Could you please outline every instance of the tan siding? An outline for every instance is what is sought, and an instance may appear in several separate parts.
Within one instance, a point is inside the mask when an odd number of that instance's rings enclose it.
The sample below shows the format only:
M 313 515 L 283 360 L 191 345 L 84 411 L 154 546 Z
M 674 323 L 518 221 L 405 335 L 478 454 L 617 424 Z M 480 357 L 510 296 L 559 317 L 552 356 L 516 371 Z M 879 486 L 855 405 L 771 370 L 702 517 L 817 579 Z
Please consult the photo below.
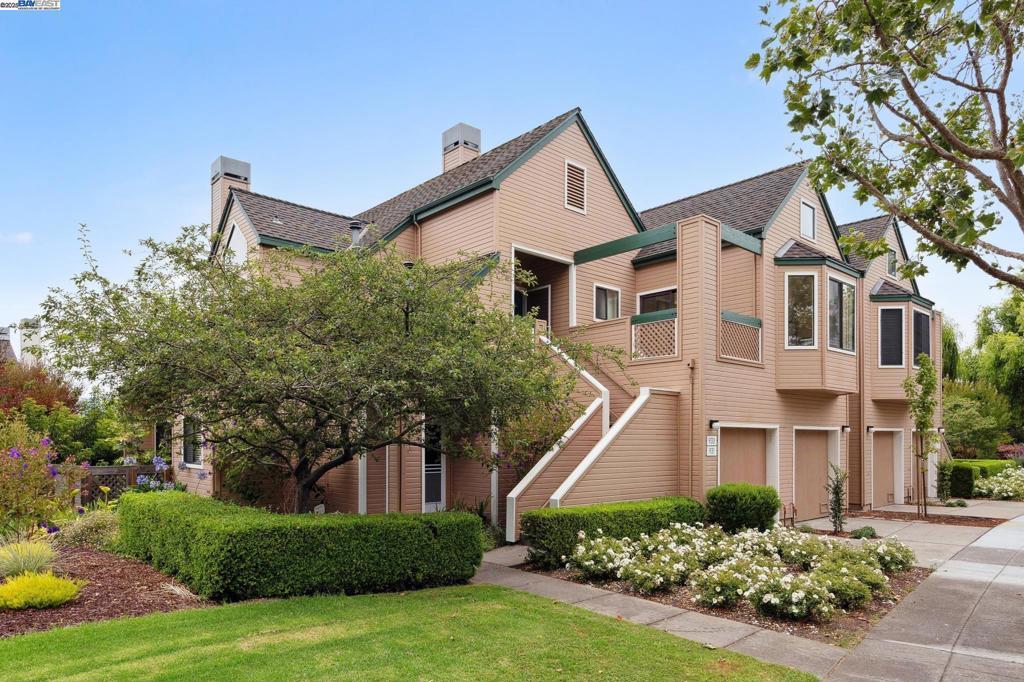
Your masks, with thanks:
M 385 452 L 383 448 L 375 451 L 367 456 L 366 469 L 366 511 L 368 514 L 385 513 L 385 499 L 387 495 L 387 484 Z
M 493 236 L 495 213 L 494 193 L 486 193 L 435 216 L 430 217 L 420 222 L 421 238 L 421 256 L 427 263 L 440 263 L 452 260 L 458 257 L 460 253 L 469 254 L 480 254 L 491 253 L 495 251 Z
M 358 513 L 358 460 L 354 459 L 329 471 L 320 479 L 320 485 L 323 489 L 325 507 L 328 512 Z
M 677 286 L 676 269 L 677 265 L 674 259 L 640 267 L 635 271 L 636 283 L 636 289 L 638 293 L 668 288 Z
M 466 506 L 474 509 L 480 501 L 489 500 L 491 493 L 491 472 L 478 461 L 472 459 L 449 457 L 447 467 L 450 474 L 447 505 L 450 509 Z
M 756 255 L 738 247 L 727 247 L 722 249 L 721 258 L 721 274 L 720 291 L 721 309 L 751 316 L 757 317 L 758 305 L 757 276 L 757 259 Z
M 175 481 L 185 484 L 189 492 L 204 496 L 211 496 L 216 492 L 214 470 L 211 461 L 212 452 L 207 444 L 202 446 L 202 461 L 200 467 L 191 467 L 183 468 L 179 466 L 183 461 L 183 442 L 182 438 L 183 422 L 182 417 L 177 417 L 172 424 L 171 465 Z

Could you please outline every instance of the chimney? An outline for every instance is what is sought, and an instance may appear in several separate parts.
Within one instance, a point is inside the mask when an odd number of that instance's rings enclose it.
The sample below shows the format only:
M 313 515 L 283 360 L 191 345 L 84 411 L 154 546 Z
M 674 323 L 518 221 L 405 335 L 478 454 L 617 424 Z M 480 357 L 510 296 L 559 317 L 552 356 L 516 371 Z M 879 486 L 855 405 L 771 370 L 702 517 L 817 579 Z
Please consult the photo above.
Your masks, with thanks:
M 0 363 L 12 361 L 17 361 L 17 357 L 12 346 L 10 338 L 10 326 L 0 327 Z
M 349 224 L 351 240 L 351 244 L 353 247 L 358 245 L 364 231 L 365 223 L 358 220 L 352 220 Z
M 41 358 L 41 351 L 40 320 L 37 316 L 33 318 L 23 318 L 18 326 L 21 339 L 21 362 L 26 365 L 33 366 L 39 363 Z
M 227 201 L 230 188 L 235 187 L 246 190 L 250 190 L 250 174 L 251 168 L 249 163 L 220 155 L 211 165 L 211 219 L 210 224 L 211 238 L 218 228 L 224 207 Z
M 480 153 L 481 131 L 464 123 L 460 123 L 445 131 L 442 136 L 443 172 L 446 172 L 478 157 Z

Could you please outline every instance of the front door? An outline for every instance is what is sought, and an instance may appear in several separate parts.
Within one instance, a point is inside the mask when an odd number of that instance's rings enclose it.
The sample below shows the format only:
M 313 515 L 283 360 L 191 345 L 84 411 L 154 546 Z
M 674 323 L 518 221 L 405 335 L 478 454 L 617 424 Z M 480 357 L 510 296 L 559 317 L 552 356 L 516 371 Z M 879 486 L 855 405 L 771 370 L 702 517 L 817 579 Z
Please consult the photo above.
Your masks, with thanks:
M 766 433 L 764 429 L 741 428 L 721 428 L 720 433 L 719 474 L 719 483 L 745 482 L 760 485 L 766 485 Z
M 827 516 L 827 499 L 826 487 L 829 475 L 828 456 L 828 432 L 817 430 L 801 430 L 796 432 L 795 455 L 795 490 L 796 520 L 800 521 Z
M 893 432 L 876 431 L 872 435 L 872 444 L 873 452 L 872 463 L 873 505 L 875 509 L 896 503 L 902 503 L 902 499 L 896 500 L 894 481 L 895 482 L 894 470 L 895 450 L 894 445 L 895 441 Z
M 444 510 L 445 476 L 445 460 L 441 448 L 441 436 L 440 427 L 428 422 L 425 427 L 425 435 L 423 453 L 422 486 L 422 512 L 429 512 Z

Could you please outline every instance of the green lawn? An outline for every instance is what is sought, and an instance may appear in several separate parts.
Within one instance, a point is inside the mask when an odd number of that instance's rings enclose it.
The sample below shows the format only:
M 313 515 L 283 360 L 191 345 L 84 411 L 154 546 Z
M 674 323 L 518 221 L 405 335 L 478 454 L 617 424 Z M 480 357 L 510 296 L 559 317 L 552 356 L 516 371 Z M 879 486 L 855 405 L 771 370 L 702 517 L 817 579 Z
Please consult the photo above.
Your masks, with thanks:
M 710 649 L 649 628 L 615 620 L 535 596 L 491 586 L 464 586 L 407 593 L 350 597 L 315 597 L 247 603 L 105 622 L 0 640 L 0 680 L 133 680 L 148 679 L 200 681 L 221 679 L 268 680 L 373 679 L 418 680 L 548 679 L 807 680 L 812 676 L 724 651 Z

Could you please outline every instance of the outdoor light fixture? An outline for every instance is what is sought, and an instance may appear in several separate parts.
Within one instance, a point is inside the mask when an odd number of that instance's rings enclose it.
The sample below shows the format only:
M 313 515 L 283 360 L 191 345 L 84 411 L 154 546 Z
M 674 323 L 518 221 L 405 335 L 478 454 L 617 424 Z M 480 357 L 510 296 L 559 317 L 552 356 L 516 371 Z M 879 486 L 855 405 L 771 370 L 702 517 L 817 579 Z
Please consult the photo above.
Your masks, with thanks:
M 944 426 L 940 426 L 937 430 L 939 434 L 944 434 L 945 432 L 945 428 Z
M 850 433 L 852 429 L 850 425 L 843 425 L 841 428 L 843 433 Z
M 720 428 L 719 424 L 719 420 L 715 420 L 713 419 L 709 421 L 709 429 L 716 430 Z
M 868 425 L 870 426 L 867 426 L 867 432 L 869 433 L 873 433 L 875 429 L 876 428 L 872 425 Z

